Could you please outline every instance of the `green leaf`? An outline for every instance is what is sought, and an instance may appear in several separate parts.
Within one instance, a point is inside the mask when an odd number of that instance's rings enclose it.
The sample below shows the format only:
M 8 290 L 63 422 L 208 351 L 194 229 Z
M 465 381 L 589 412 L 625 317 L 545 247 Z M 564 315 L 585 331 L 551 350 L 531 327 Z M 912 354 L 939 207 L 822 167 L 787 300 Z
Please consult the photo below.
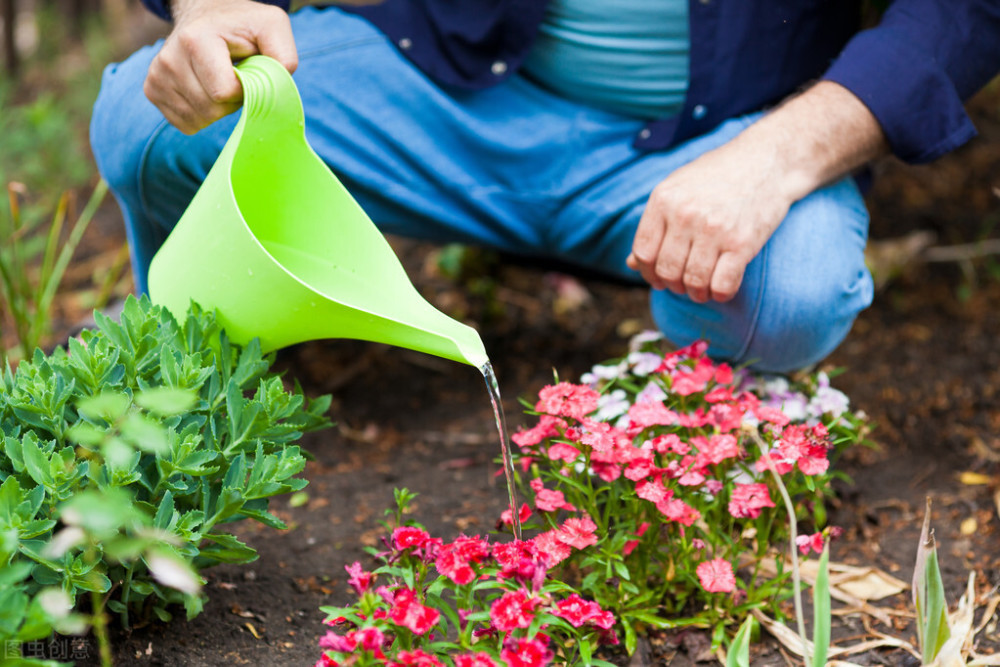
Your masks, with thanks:
M 137 413 L 128 415 L 121 423 L 120 430 L 124 439 L 137 449 L 155 454 L 166 454 L 170 449 L 166 429 L 159 423 Z
M 727 656 L 726 667 L 749 667 L 749 645 L 752 634 L 754 619 L 752 616 L 748 616 L 741 626 L 730 646 Z
M 118 392 L 105 392 L 91 397 L 81 398 L 77 403 L 77 409 L 83 415 L 91 419 L 101 419 L 110 424 L 117 422 L 126 412 L 131 404 L 131 398 L 125 394 Z
M 50 471 L 50 458 L 43 453 L 38 444 L 38 440 L 33 434 L 28 433 L 22 441 L 22 453 L 24 457 L 25 468 L 31 478 L 38 484 L 47 487 L 53 486 L 53 480 Z
M 243 543 L 233 535 L 225 533 L 204 534 L 204 539 L 214 543 L 203 546 L 201 550 L 201 558 L 210 559 L 217 562 L 242 563 L 252 562 L 258 558 L 258 553 L 252 548 Z
M 813 590 L 814 620 L 814 639 L 813 667 L 822 667 L 826 665 L 831 636 L 831 603 L 829 587 L 829 541 L 824 546 L 819 564 L 819 568 Z
M 189 390 L 171 387 L 156 387 L 141 392 L 136 395 L 136 403 L 141 407 L 162 417 L 181 414 L 189 410 L 197 401 L 197 394 Z
M 636 632 L 632 624 L 625 621 L 622 625 L 625 636 L 625 645 L 626 651 L 629 656 L 633 655 L 636 649 L 637 643 L 637 637 Z

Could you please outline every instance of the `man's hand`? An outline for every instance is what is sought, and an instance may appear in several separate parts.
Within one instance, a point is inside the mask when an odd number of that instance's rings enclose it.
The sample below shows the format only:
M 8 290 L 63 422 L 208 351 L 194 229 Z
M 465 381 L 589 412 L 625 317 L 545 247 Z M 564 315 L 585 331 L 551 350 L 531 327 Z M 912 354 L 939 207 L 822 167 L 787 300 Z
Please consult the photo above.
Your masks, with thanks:
M 741 284 L 746 266 L 757 255 L 785 217 L 792 204 L 824 184 L 838 179 L 886 151 L 886 140 L 874 116 L 852 93 L 835 83 L 822 82 L 779 107 L 725 145 L 707 153 L 674 172 L 654 188 L 641 219 L 627 263 L 655 289 L 667 289 L 701 303 L 711 300 L 723 302 L 733 299 Z
M 149 100 L 160 109 L 169 122 L 186 134 L 192 134 L 239 108 L 242 101 L 242 89 L 233 71 L 232 62 L 258 53 L 273 57 L 291 72 L 295 70 L 298 60 L 289 18 L 280 8 L 248 0 L 176 0 L 173 4 L 175 27 L 152 62 L 144 86 L 144 92 Z

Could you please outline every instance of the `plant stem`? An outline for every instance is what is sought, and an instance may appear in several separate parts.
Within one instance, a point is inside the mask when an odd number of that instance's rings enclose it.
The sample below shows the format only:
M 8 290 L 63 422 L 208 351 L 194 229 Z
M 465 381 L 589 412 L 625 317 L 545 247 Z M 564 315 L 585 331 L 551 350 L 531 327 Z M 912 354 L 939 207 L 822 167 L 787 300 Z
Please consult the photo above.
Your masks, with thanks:
M 811 664 L 811 657 L 805 630 L 804 617 L 802 607 L 800 570 L 796 545 L 797 533 L 795 507 L 780 476 L 774 467 L 773 461 L 767 456 L 766 445 L 755 430 L 752 435 L 761 449 L 762 457 L 774 479 L 785 504 L 789 519 L 789 551 L 792 562 L 792 567 L 794 602 L 798 632 L 802 641 L 803 658 L 806 665 Z
M 110 640 L 108 634 L 104 603 L 101 595 L 96 591 L 91 591 L 92 616 L 91 617 L 92 625 L 98 644 L 101 667 L 112 667 L 112 660 Z

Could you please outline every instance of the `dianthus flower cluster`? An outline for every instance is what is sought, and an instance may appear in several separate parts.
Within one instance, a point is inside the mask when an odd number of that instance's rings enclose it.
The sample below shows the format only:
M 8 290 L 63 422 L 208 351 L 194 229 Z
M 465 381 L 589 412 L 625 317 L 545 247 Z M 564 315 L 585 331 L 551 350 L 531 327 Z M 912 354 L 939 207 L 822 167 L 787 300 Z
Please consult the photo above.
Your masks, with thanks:
M 558 594 L 546 584 L 552 546 L 547 545 L 547 538 L 493 543 L 477 536 L 460 536 L 448 543 L 415 526 L 399 526 L 386 541 L 389 550 L 378 555 L 387 566 L 368 573 L 358 561 L 347 566 L 348 581 L 359 597 L 357 604 L 349 608 L 328 608 L 327 624 L 334 627 L 320 641 L 322 653 L 316 667 L 348 665 L 444 665 L 443 655 L 457 667 L 483 667 L 509 665 L 540 667 L 552 664 L 560 654 L 553 646 L 554 640 L 573 646 L 583 642 L 617 644 L 614 615 L 576 593 L 565 595 L 566 585 L 558 584 Z M 564 549 L 583 548 L 594 543 L 594 522 L 579 518 L 568 519 L 557 541 Z M 568 621 L 576 632 L 567 643 L 566 626 L 552 624 L 544 619 Z M 376 579 L 390 574 L 391 583 L 375 587 Z M 449 619 L 459 619 L 457 626 L 449 624 Z M 533 625 L 542 631 L 528 632 Z

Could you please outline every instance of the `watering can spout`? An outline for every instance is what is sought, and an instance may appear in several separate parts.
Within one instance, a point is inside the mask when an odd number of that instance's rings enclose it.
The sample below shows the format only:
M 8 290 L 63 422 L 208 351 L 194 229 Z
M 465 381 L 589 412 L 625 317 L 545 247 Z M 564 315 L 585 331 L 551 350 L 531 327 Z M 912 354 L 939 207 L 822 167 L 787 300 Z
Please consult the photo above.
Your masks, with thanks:
M 478 332 L 438 311 L 416 291 L 384 236 L 305 140 L 303 108 L 293 79 L 279 63 L 261 55 L 240 62 L 236 70 L 244 88 L 244 108 L 241 118 L 194 199 L 151 263 L 148 285 L 151 300 L 168 308 L 179 320 L 184 318 L 191 300 L 217 313 L 230 338 L 241 344 L 258 337 L 264 351 L 321 338 L 353 338 L 401 346 L 482 368 L 489 361 Z

